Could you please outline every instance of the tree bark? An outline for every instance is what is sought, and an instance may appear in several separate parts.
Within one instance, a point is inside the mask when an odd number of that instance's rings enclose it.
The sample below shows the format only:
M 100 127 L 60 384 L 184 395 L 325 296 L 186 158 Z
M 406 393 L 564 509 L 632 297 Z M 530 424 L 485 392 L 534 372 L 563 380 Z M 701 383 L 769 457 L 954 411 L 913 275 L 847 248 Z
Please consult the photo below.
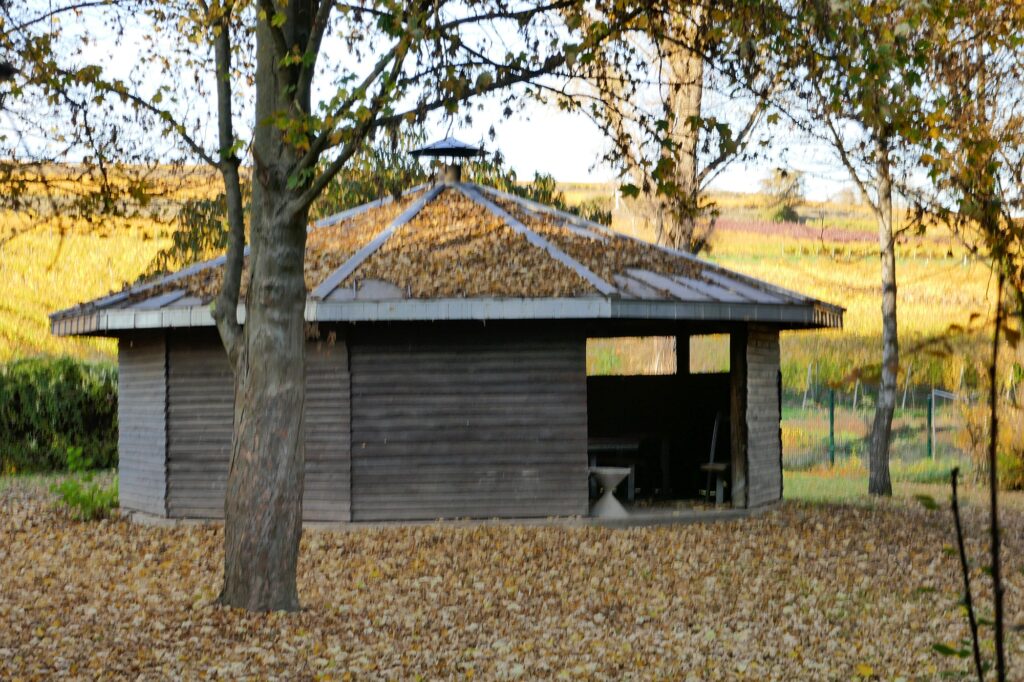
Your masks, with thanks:
M 257 29 L 256 122 L 252 149 L 255 164 L 250 219 L 251 247 L 249 263 L 250 281 L 246 297 L 246 320 L 235 353 L 235 399 L 233 440 L 225 503 L 225 534 L 224 583 L 220 603 L 256 611 L 299 609 L 296 574 L 302 515 L 304 461 L 303 432 L 305 349 L 304 307 L 306 294 L 303 273 L 307 215 L 307 208 L 295 209 L 294 195 L 304 188 L 288 188 L 288 177 L 298 162 L 296 148 L 285 141 L 282 130 L 268 121 L 278 112 L 294 112 L 296 103 L 291 97 L 295 74 L 279 66 L 282 37 L 290 44 L 305 44 L 303 29 L 308 34 L 313 14 L 309 1 L 288 3 L 287 35 L 273 35 L 264 20 Z M 309 112 L 308 100 L 298 102 L 298 108 Z
M 667 102 L 671 115 L 670 137 L 676 144 L 673 155 L 674 167 L 673 179 L 679 190 L 679 195 L 662 207 L 659 223 L 659 241 L 668 246 L 698 252 L 703 245 L 694 243 L 699 198 L 698 165 L 697 155 L 701 129 L 692 126 L 690 118 L 701 116 L 702 108 L 704 65 L 703 56 L 696 51 L 682 46 L 674 45 L 666 48 L 670 82 Z M 675 17 L 676 28 L 682 35 L 684 45 L 695 45 L 699 38 L 699 8 L 692 8 L 690 20 L 683 17 Z
M 873 495 L 891 496 L 892 492 L 889 467 L 889 452 L 892 423 L 896 400 L 899 363 L 899 354 L 897 328 L 897 294 L 893 224 L 892 186 L 887 146 L 880 143 L 876 155 L 878 203 L 876 207 L 879 231 L 882 290 L 882 349 L 881 382 L 870 441 L 869 458 L 869 493 Z
M 990 428 L 988 454 L 990 499 L 990 538 L 991 574 L 993 585 L 994 619 L 994 632 L 997 681 L 1002 682 L 1006 681 L 1006 666 L 1004 624 L 1004 587 L 1002 577 L 1001 554 L 1001 537 L 999 521 L 998 490 L 998 433 L 999 429 L 997 385 L 1000 335 L 1003 322 L 1003 294 L 1005 278 L 1003 262 L 997 262 L 998 272 L 996 311 L 992 347 L 992 360 L 989 370 L 989 394 Z M 989 234 L 998 234 L 999 222 L 989 219 Z

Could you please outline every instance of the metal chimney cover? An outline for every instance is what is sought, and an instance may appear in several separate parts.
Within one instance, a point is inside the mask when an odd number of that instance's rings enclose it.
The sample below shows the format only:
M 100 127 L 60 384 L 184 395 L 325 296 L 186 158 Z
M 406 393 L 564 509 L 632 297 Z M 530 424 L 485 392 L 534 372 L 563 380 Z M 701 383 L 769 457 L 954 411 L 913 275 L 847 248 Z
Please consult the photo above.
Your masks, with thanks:
M 435 157 L 468 158 L 482 156 L 486 153 L 484 149 L 458 140 L 453 137 L 447 137 L 442 140 L 430 144 L 410 152 L 413 157 Z

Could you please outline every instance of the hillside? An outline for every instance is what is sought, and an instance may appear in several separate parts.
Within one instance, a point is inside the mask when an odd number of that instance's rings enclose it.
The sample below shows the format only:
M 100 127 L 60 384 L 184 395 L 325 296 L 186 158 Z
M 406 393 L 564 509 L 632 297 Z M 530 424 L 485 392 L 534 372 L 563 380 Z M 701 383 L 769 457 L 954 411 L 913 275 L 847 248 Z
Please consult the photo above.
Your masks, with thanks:
M 112 360 L 116 354 L 116 344 L 113 340 L 58 338 L 50 334 L 48 316 L 51 312 L 120 288 L 143 272 L 157 252 L 169 243 L 164 226 L 141 220 L 109 220 L 100 231 L 81 225 L 39 224 L 26 231 L 19 217 L 0 214 L 0 362 L 33 355 L 68 355 L 97 360 Z M 2 236 L 15 229 L 20 233 L 4 243 Z
M 783 338 L 784 383 L 791 391 L 803 386 L 809 363 L 820 381 L 835 380 L 876 360 L 880 328 L 877 248 L 871 215 L 865 207 L 853 204 L 817 203 L 800 208 L 806 222 L 775 224 L 763 220 L 763 198 L 757 195 L 723 194 L 714 197 L 722 211 L 708 257 L 724 266 L 847 307 L 846 324 L 843 331 L 786 333 Z M 66 354 L 95 359 L 111 359 L 116 350 L 112 341 L 57 339 L 49 335 L 47 313 L 116 289 L 142 272 L 168 240 L 167 227 L 139 219 L 107 222 L 99 232 L 84 226 L 41 225 L 0 245 L 0 362 L 33 354 Z M 902 348 L 910 351 L 932 337 L 946 336 L 951 324 L 967 325 L 972 313 L 986 314 L 991 287 L 986 266 L 971 259 L 949 236 L 936 231 L 924 236 L 902 236 L 898 249 L 899 304 Z M 967 378 L 973 375 L 971 358 L 980 355 L 979 337 L 967 335 L 951 347 L 952 353 L 938 357 L 924 351 L 907 354 L 915 363 L 913 382 L 955 387 L 964 367 Z M 561 187 L 570 203 L 597 199 L 612 204 L 612 186 L 572 184 Z M 1 216 L 0 235 L 25 227 L 19 216 Z M 709 369 L 723 360 L 709 345 L 705 360 Z M 637 225 L 616 224 L 617 228 L 649 238 Z M 655 361 L 643 357 L 622 359 L 631 365 Z M 621 355 L 635 354 L 637 349 L 622 347 Z

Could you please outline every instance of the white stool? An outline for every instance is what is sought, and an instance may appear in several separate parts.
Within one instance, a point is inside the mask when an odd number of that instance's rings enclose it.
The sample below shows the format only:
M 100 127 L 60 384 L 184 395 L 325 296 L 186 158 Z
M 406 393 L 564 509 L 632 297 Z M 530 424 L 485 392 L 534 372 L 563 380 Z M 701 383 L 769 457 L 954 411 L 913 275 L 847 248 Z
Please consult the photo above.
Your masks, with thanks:
M 589 473 L 594 475 L 603 489 L 603 494 L 591 508 L 591 516 L 606 518 L 624 518 L 628 516 L 628 512 L 615 497 L 613 492 L 620 482 L 630 474 L 630 468 L 622 467 L 596 467 L 589 467 Z

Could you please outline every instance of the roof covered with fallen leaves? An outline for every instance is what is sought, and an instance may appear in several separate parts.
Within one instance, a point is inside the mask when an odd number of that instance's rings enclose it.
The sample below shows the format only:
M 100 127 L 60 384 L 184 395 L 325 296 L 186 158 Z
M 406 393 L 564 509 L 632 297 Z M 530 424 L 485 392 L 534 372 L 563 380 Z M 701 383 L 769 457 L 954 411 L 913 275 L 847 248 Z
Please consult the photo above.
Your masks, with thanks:
M 348 210 L 312 225 L 307 236 L 305 267 L 308 321 L 400 319 L 639 318 L 754 321 L 793 327 L 841 327 L 843 309 L 725 269 L 689 254 L 652 244 L 560 210 L 482 185 L 456 182 L 439 182 Z M 212 325 L 208 307 L 221 286 L 226 257 L 222 256 L 51 315 L 54 334 L 86 334 L 140 328 Z M 242 301 L 248 286 L 248 250 L 242 280 Z M 244 322 L 244 303 L 238 314 Z

